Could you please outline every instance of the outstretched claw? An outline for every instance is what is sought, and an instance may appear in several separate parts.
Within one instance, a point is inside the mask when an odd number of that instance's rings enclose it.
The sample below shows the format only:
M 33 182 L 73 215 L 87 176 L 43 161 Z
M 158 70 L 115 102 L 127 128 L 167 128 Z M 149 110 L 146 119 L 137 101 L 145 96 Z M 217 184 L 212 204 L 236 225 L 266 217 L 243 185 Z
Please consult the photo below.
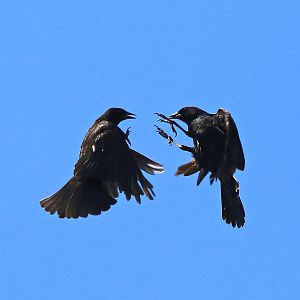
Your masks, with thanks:
M 159 113 L 153 113 L 155 114 L 162 119 L 167 120 L 169 120 L 169 118 L 163 114 Z
M 158 121 L 170 124 L 172 130 L 175 135 L 176 136 L 177 136 L 177 132 L 175 128 L 175 126 L 187 135 L 188 137 L 193 138 L 194 138 L 194 136 L 190 131 L 186 130 L 180 125 L 177 122 L 170 118 L 160 113 L 154 113 L 160 117 L 160 119 Z
M 157 132 L 164 138 L 167 139 L 167 140 L 170 146 L 171 144 L 172 146 L 173 141 L 174 142 L 172 138 L 173 137 L 171 137 L 164 131 L 159 127 L 156 125 L 154 126 L 157 128 Z
M 126 135 L 126 139 L 130 146 L 131 146 L 131 143 L 129 139 L 129 135 L 131 131 L 131 129 L 130 131 L 131 127 L 128 127 L 125 134 Z
M 168 117 L 163 114 L 159 113 L 154 113 L 160 117 L 161 118 L 157 121 L 165 123 L 170 124 L 172 131 L 175 135 L 175 137 L 177 136 L 177 132 L 174 126 L 174 125 L 178 127 L 179 126 L 176 122 L 172 120 Z
M 176 122 L 172 121 L 174 120 L 168 119 L 160 119 L 157 121 L 161 122 L 166 123 L 170 125 L 173 133 L 176 135 L 174 136 L 177 136 L 177 132 L 174 126 Z
M 175 125 L 173 120 L 172 123 L 170 123 L 172 131 L 175 135 L 175 138 L 177 136 L 177 132 L 174 126 Z
M 168 140 L 168 142 L 171 146 L 173 144 L 175 145 L 182 150 L 185 151 L 189 152 L 195 155 L 195 149 L 196 148 L 187 146 L 180 144 L 179 144 L 175 141 L 174 141 L 172 137 L 171 137 L 159 127 L 156 125 L 154 126 L 157 128 L 157 132 L 164 138 Z
M 131 131 L 131 129 L 130 131 L 131 127 L 128 127 L 126 131 L 126 137 L 128 138 Z

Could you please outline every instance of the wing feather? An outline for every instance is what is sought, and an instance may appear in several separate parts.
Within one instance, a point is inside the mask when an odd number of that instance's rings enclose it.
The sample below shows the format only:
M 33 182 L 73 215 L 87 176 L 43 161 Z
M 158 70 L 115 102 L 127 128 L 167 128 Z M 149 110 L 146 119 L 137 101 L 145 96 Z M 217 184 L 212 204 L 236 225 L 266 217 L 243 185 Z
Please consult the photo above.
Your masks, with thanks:
M 118 190 L 125 193 L 127 200 L 134 196 L 140 204 L 140 196 L 144 194 L 150 199 L 153 200 L 153 185 L 145 178 L 140 169 L 152 174 L 155 172 L 159 173 L 163 171 L 162 165 L 131 149 L 129 147 L 126 141 L 126 134 L 117 126 L 108 122 L 103 122 L 97 126 L 93 126 L 89 131 L 91 135 L 86 135 L 81 148 L 80 158 L 75 166 L 74 175 L 85 177 L 93 177 L 100 178 L 111 197 L 118 197 Z

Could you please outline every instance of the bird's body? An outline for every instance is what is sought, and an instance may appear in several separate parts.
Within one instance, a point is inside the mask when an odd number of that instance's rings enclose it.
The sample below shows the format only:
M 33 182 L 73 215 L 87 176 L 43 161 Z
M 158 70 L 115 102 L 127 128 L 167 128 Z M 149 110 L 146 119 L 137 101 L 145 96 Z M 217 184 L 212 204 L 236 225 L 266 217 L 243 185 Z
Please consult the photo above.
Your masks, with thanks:
M 115 204 L 120 192 L 123 192 L 128 200 L 134 195 L 137 202 L 141 204 L 141 196 L 145 194 L 149 199 L 153 199 L 154 194 L 152 185 L 144 176 L 141 170 L 143 170 L 150 174 L 159 173 L 163 171 L 163 167 L 159 164 L 131 149 L 128 144 L 130 144 L 128 137 L 129 131 L 125 133 L 117 125 L 125 119 L 133 119 L 134 115 L 119 108 L 111 108 L 100 117 L 96 121 L 88 131 L 82 143 L 79 157 L 74 169 L 74 176 L 55 194 L 42 200 L 40 205 L 53 215 L 56 211 L 61 218 L 65 217 L 69 218 L 86 217 L 90 214 L 97 215 L 104 211 L 108 210 L 110 206 Z
M 202 115 L 198 117 L 190 123 L 188 127 L 189 131 L 193 133 L 193 139 L 195 147 L 199 151 L 201 151 L 201 155 L 197 156 L 199 161 L 201 160 L 201 164 L 208 170 L 214 174 L 216 173 L 219 166 L 223 157 L 223 151 L 226 139 L 223 133 L 215 127 L 213 126 L 214 120 L 213 116 L 208 115 Z
M 221 183 L 222 215 L 223 219 L 234 227 L 240 227 L 244 225 L 245 221 L 245 214 L 243 206 L 239 196 L 239 183 L 234 179 L 233 175 L 237 169 L 244 170 L 245 162 L 243 151 L 237 128 L 234 121 L 229 112 L 223 109 L 219 109 L 216 114 L 210 114 L 196 107 L 184 107 L 176 113 L 165 119 L 170 123 L 177 126 L 182 129 L 176 122 L 172 123 L 172 119 L 178 119 L 184 122 L 188 125 L 188 131 L 183 130 L 187 135 L 193 139 L 194 147 L 190 148 L 182 145 L 178 145 L 183 149 L 184 148 L 193 153 L 193 160 L 190 162 L 179 167 L 177 171 L 176 175 L 182 174 L 186 176 L 199 172 L 198 175 L 197 184 L 198 186 L 208 173 L 211 172 L 210 179 L 211 184 L 215 180 L 219 179 Z
M 214 177 L 225 180 L 230 178 L 230 177 L 237 169 L 244 170 L 245 162 L 243 151 L 237 129 L 233 119 L 230 114 L 230 113 L 220 108 L 216 114 L 203 113 L 188 124 L 189 131 L 192 133 L 195 147 L 201 152 L 201 156 L 199 158 L 206 169 L 210 171 Z

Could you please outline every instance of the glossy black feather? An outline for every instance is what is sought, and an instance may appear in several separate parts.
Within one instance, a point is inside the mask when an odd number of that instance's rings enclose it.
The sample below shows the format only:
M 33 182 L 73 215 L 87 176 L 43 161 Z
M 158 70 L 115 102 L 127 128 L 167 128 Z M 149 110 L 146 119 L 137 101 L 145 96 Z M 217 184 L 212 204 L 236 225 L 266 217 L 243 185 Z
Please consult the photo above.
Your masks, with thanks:
M 120 122 L 126 119 L 132 119 L 134 115 L 120 108 L 111 108 L 100 117 L 96 121 L 87 133 L 82 143 L 79 158 L 75 165 L 74 172 L 74 176 L 55 194 L 42 200 L 40 205 L 52 214 L 57 212 L 60 218 L 69 218 L 86 217 L 90 214 L 97 215 L 107 210 L 117 202 L 115 198 L 119 197 L 119 193 L 124 193 L 127 200 L 134 196 L 137 202 L 141 204 L 141 196 L 145 195 L 152 200 L 154 195 L 152 184 L 145 178 L 141 170 L 143 170 L 150 174 L 159 173 L 163 171 L 162 165 L 129 148 L 128 141 L 128 134 L 124 133 L 118 126 Z
M 170 116 L 170 119 L 178 119 L 184 122 L 188 125 L 188 130 L 186 133 L 193 139 L 194 147 L 193 156 L 195 160 L 178 168 L 177 174 L 189 175 L 194 173 L 188 171 L 188 167 L 191 168 L 191 163 L 198 166 L 192 170 L 198 169 L 199 173 L 197 183 L 198 186 L 206 175 L 211 171 L 210 180 L 211 184 L 218 178 L 221 183 L 222 215 L 223 219 L 234 227 L 240 227 L 244 225 L 245 221 L 245 212 L 239 194 L 239 183 L 234 179 L 233 175 L 237 169 L 244 170 L 245 166 L 245 160 L 243 150 L 236 125 L 230 113 L 223 109 L 219 109 L 216 114 L 210 114 L 196 107 L 184 107 L 176 113 Z

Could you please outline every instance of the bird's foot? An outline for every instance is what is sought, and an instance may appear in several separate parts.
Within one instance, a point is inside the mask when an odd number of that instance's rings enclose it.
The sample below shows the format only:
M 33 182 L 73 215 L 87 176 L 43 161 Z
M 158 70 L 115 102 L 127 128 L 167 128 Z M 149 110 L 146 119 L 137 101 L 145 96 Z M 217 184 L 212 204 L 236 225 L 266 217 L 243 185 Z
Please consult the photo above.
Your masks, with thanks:
M 167 139 L 169 145 L 172 145 L 173 141 L 174 142 L 172 137 L 171 137 L 164 131 L 159 127 L 156 125 L 154 126 L 157 128 L 157 132 L 164 138 Z
M 170 124 L 172 131 L 175 135 L 176 136 L 177 136 L 177 132 L 174 126 L 178 126 L 178 124 L 174 121 L 168 117 L 163 114 L 159 113 L 155 113 L 160 119 L 157 120 L 160 122 L 161 122 L 165 123 Z
M 125 134 L 127 142 L 128 142 L 130 146 L 131 144 L 131 143 L 129 139 L 129 135 L 131 131 L 131 129 L 130 131 L 131 127 L 128 127 Z
M 127 139 L 128 138 L 131 131 L 131 129 L 130 131 L 131 127 L 128 127 L 125 134 L 126 134 Z

